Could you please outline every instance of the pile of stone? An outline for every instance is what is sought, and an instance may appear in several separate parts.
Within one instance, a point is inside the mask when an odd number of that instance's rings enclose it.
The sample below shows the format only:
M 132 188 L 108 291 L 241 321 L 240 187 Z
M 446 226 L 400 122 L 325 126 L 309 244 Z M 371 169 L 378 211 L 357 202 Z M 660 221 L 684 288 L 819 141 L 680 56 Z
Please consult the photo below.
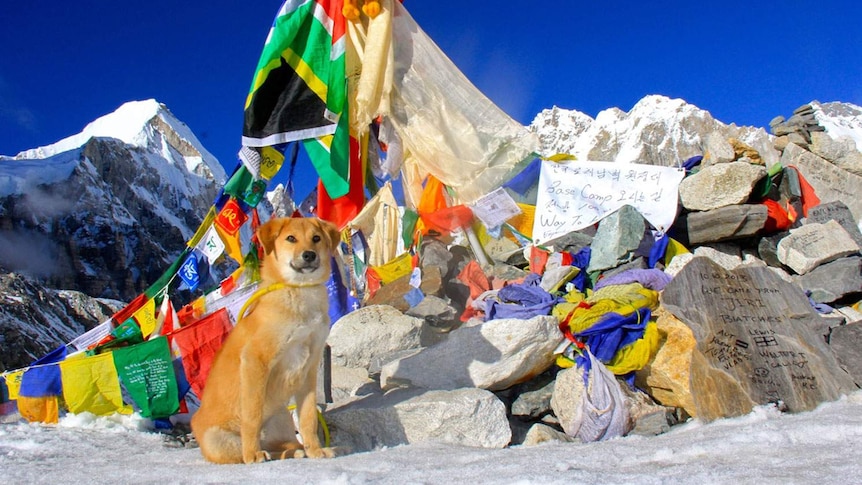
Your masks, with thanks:
M 597 227 L 572 233 L 550 243 L 556 250 L 574 253 L 589 245 L 592 255 L 586 271 L 602 279 L 636 270 L 659 270 L 673 278 L 661 291 L 653 316 L 661 338 L 647 365 L 636 371 L 634 386 L 615 378 L 600 380 L 601 364 L 587 374 L 577 366 L 561 370 L 554 355 L 566 344 L 557 316 L 541 315 L 526 319 L 459 319 L 470 302 L 470 289 L 456 277 L 474 259 L 468 248 L 429 239 L 420 247 L 423 301 L 410 303 L 410 277 L 384 286 L 364 307 L 338 320 L 330 333 L 332 401 L 325 413 L 334 444 L 358 451 L 425 441 L 494 448 L 548 441 L 593 441 L 631 434 L 656 435 L 691 417 L 706 421 L 748 413 L 756 406 L 770 403 L 790 412 L 806 411 L 862 387 L 862 315 L 853 307 L 862 297 L 862 236 L 857 223 L 862 217 L 862 180 L 820 151 L 813 152 L 812 134 L 820 133 L 806 110 L 800 111 L 772 127 L 800 127 L 781 148 L 781 167 L 764 167 L 760 153 L 737 140 L 710 139 L 701 163 L 680 185 L 679 217 L 669 235 L 691 250 L 649 269 L 648 256 L 656 237 L 640 214 L 629 206 L 602 220 Z M 511 241 L 498 240 L 484 246 L 491 262 L 482 269 L 491 281 L 511 281 L 527 275 L 527 258 Z M 797 212 L 788 228 L 776 229 L 763 198 L 769 196 Z M 804 214 L 811 202 L 805 183 L 812 187 L 821 202 Z M 853 157 L 844 149 L 840 158 L 845 162 Z
M 816 132 L 825 132 L 824 128 L 816 120 L 814 107 L 809 104 L 805 104 L 794 110 L 789 119 L 779 115 L 769 122 L 771 132 L 778 137 L 787 137 L 778 142 L 780 143 L 793 143 L 802 146 L 806 146 L 812 142 L 812 134 Z

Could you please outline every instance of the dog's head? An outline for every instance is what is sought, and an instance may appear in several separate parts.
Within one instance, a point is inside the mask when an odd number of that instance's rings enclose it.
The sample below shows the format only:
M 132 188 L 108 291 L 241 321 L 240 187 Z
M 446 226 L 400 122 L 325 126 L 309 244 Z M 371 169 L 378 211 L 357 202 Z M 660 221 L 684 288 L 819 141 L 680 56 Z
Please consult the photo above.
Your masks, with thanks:
M 317 284 L 325 282 L 330 276 L 330 261 L 340 239 L 340 233 L 333 223 L 314 218 L 276 218 L 269 221 L 259 228 L 257 234 L 265 253 L 260 273 L 264 279 L 288 283 Z

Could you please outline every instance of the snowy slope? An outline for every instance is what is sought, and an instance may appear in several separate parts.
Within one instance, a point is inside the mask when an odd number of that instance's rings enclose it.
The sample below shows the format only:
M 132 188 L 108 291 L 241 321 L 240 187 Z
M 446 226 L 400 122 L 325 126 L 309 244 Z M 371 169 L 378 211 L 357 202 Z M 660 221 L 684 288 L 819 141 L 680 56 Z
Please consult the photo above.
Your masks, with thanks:
M 20 152 L 14 159 L 44 159 L 54 155 L 81 147 L 91 138 L 115 138 L 129 145 L 148 150 L 162 151 L 166 147 L 161 143 L 154 143 L 153 131 L 160 129 L 165 132 L 173 131 L 177 136 L 171 143 L 182 152 L 186 168 L 191 173 L 200 173 L 202 164 L 211 172 L 214 181 L 221 184 L 225 181 L 225 172 L 218 160 L 208 151 L 203 146 L 187 125 L 176 118 L 165 105 L 153 99 L 125 103 L 112 113 L 105 115 L 90 123 L 79 133 L 63 139 L 53 144 Z
M 820 125 L 826 129 L 826 133 L 836 139 L 843 137 L 848 137 L 854 141 L 858 150 L 862 152 L 862 107 L 849 103 L 832 102 L 826 103 L 822 103 L 815 101 L 809 104 L 815 109 L 814 115 Z
M 289 460 L 250 465 L 215 465 L 204 461 L 198 449 L 166 447 L 162 436 L 133 430 L 141 421 L 127 420 L 127 427 L 118 422 L 84 416 L 68 416 L 56 427 L 21 424 L 0 424 L 0 470 L 6 483 L 50 484 L 133 483 L 267 483 L 364 484 L 566 484 L 787 484 L 858 483 L 862 470 L 862 390 L 836 402 L 823 404 L 812 412 L 786 415 L 771 407 L 758 407 L 750 415 L 705 424 L 694 420 L 657 437 L 632 436 L 588 444 L 552 442 L 530 447 L 520 446 L 504 449 L 481 449 L 429 443 L 404 446 L 322 460 Z

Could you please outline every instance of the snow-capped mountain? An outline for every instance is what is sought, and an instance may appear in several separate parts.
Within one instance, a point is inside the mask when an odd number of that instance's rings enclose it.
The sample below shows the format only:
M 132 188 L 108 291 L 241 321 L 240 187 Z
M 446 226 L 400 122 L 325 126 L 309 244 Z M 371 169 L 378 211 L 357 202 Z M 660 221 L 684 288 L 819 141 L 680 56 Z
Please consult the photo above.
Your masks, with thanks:
M 130 301 L 157 279 L 175 259 L 201 223 L 225 179 L 225 171 L 188 128 L 162 104 L 151 100 L 126 103 L 117 110 L 89 124 L 82 132 L 50 145 L 25 151 L 13 157 L 0 158 L 0 274 L 13 278 L 4 285 L 0 327 L 0 364 L 11 365 L 12 351 L 26 353 L 18 364 L 27 364 L 47 348 L 68 341 L 68 336 L 98 323 L 119 306 L 111 300 Z M 79 291 L 80 299 L 102 298 L 110 300 L 88 301 L 86 305 L 103 311 L 70 312 L 62 290 Z
M 862 107 L 847 103 L 836 102 L 822 103 L 815 101 L 809 104 L 814 108 L 814 117 L 817 121 L 819 125 L 825 128 L 826 133 L 835 139 L 845 137 L 854 141 L 858 151 L 862 152 Z
M 542 156 L 549 156 L 560 153 L 573 155 L 580 160 L 647 163 L 652 165 L 671 166 L 678 165 L 691 157 L 705 154 L 709 136 L 713 133 L 719 133 L 724 139 L 735 138 L 757 149 L 768 166 L 777 162 L 779 154 L 775 150 L 770 136 L 763 128 L 739 127 L 733 124 L 728 125 L 714 119 L 710 113 L 680 99 L 673 99 L 658 95 L 643 97 L 628 113 L 614 107 L 603 111 L 594 118 L 580 112 L 556 107 L 544 110 L 536 116 L 530 128 L 538 134 L 542 143 Z

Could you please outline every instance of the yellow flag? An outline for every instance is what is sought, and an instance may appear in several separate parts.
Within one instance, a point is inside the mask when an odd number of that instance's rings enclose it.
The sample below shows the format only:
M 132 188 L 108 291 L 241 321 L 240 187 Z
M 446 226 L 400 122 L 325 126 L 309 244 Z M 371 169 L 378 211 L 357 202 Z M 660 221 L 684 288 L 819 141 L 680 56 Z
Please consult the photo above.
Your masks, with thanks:
M 18 410 L 22 417 L 29 422 L 39 422 L 49 424 L 56 424 L 59 420 L 59 406 L 57 396 L 52 395 L 44 397 L 31 397 L 19 396 L 17 403 Z
M 144 339 L 146 339 L 155 329 L 157 323 L 155 313 L 155 300 L 151 298 L 139 309 L 133 314 L 133 317 L 137 322 L 140 328 Z
M 377 266 L 373 268 L 380 278 L 383 284 L 388 284 L 402 277 L 411 273 L 412 269 L 412 257 L 409 252 L 404 254 L 381 266 Z
M 24 370 L 19 370 L 13 372 L 7 373 L 5 376 L 6 385 L 8 390 L 9 400 L 17 400 L 18 398 L 21 381 L 23 376 Z
M 232 235 L 223 229 L 216 223 L 214 226 L 219 236 L 225 244 L 225 250 L 230 257 L 240 264 L 242 264 L 244 258 L 242 253 L 241 244 L 239 237 L 239 231 Z
M 267 180 L 271 180 L 281 168 L 285 158 L 283 154 L 274 148 L 268 146 L 262 148 L 260 151 L 261 156 L 260 177 Z
M 514 229 L 528 238 L 532 239 L 532 233 L 534 222 L 536 207 L 533 205 L 518 203 L 519 208 L 521 209 L 521 213 L 515 216 L 507 221 Z
M 60 363 L 63 387 L 63 397 L 70 412 L 79 413 L 86 411 L 98 415 L 108 415 L 118 412 L 122 414 L 130 414 L 134 411 L 132 407 L 124 404 L 118 376 L 114 363 L 112 352 L 89 357 L 68 358 Z

